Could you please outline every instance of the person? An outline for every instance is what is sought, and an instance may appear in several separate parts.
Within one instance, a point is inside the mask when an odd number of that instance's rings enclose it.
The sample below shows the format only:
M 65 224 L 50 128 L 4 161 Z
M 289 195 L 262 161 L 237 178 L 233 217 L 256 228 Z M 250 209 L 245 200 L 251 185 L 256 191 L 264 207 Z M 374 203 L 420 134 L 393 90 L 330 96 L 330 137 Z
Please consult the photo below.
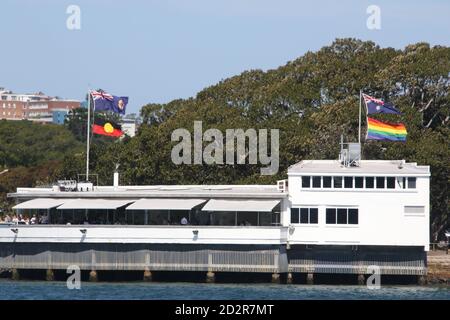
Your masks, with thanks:
M 5 221 L 6 223 L 10 223 L 12 221 L 10 216 L 7 214 L 5 217 Z
M 35 225 L 37 223 L 37 219 L 35 214 L 34 213 L 31 219 L 30 218 L 30 223 L 31 225 Z
M 188 219 L 187 221 L 186 217 L 183 217 L 181 220 L 181 225 L 187 225 L 188 223 Z

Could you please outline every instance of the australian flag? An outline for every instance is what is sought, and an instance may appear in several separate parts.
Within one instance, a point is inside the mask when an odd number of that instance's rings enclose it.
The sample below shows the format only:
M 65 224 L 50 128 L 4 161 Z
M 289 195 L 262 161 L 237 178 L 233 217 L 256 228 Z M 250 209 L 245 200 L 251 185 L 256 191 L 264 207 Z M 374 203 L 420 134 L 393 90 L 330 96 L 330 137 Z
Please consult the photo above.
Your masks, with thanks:
M 395 108 L 393 104 L 388 102 L 385 102 L 381 100 L 377 99 L 363 93 L 363 97 L 366 104 L 368 114 L 375 114 L 379 113 L 392 114 L 401 114 L 401 112 Z
M 121 97 L 112 95 L 101 90 L 96 91 L 91 91 L 91 95 L 93 99 L 94 103 L 94 110 L 99 111 L 110 111 L 121 114 L 125 114 L 127 103 L 128 105 L 128 97 Z

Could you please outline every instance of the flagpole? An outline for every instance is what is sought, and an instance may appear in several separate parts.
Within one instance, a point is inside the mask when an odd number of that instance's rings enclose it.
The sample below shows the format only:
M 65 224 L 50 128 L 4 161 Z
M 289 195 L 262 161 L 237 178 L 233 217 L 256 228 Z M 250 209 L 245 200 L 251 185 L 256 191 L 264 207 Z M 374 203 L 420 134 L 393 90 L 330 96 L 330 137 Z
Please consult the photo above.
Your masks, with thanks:
M 89 159 L 90 139 L 90 111 L 91 105 L 90 107 L 91 94 L 89 89 L 88 91 L 88 104 L 87 109 L 88 107 L 87 122 L 87 133 L 86 160 L 86 181 L 89 181 Z
M 362 118 L 361 114 L 362 110 L 360 109 L 362 109 L 361 104 L 362 90 L 360 90 L 359 101 L 359 121 L 358 138 L 358 143 L 361 144 L 361 116 Z

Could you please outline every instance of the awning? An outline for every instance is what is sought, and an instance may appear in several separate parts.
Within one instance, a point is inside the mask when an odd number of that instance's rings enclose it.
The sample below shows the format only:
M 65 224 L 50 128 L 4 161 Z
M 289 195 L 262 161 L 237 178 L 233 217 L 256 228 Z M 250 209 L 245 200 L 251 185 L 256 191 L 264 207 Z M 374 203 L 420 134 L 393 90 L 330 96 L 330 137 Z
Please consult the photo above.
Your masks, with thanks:
M 252 199 L 232 200 L 212 199 L 203 207 L 202 211 L 239 211 L 264 212 L 268 212 L 272 211 L 274 207 L 280 203 L 280 200 L 262 199 Z
M 21 209 L 49 209 L 57 207 L 63 204 L 63 203 L 67 201 L 67 199 L 61 199 L 41 198 L 37 198 L 35 199 L 23 202 L 13 207 L 12 209 L 16 210 Z
M 134 202 L 134 200 L 120 200 L 98 199 L 73 199 L 75 200 L 66 201 L 65 203 L 58 207 L 58 209 L 70 210 L 73 209 L 108 209 L 113 210 L 126 205 L 130 203 Z
M 190 210 L 196 206 L 201 204 L 207 201 L 206 199 L 180 199 L 158 198 L 151 199 L 142 199 L 138 200 L 126 208 L 128 210 Z

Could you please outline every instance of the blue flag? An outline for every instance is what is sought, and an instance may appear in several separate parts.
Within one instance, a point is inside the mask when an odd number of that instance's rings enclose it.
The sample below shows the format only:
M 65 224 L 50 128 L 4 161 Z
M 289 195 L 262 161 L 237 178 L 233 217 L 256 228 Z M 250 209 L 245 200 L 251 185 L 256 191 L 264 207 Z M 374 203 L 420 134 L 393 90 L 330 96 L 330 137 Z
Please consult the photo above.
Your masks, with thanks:
M 400 111 L 396 109 L 392 103 L 385 102 L 381 100 L 377 99 L 363 93 L 363 97 L 366 104 L 368 114 L 375 114 L 379 113 L 392 114 L 396 114 L 400 115 L 401 113 Z
M 126 110 L 126 107 L 128 103 L 128 97 L 124 97 L 114 96 L 103 91 L 92 91 L 91 94 L 93 98 L 94 102 L 94 110 L 99 111 L 110 111 L 121 114 L 125 114 Z

